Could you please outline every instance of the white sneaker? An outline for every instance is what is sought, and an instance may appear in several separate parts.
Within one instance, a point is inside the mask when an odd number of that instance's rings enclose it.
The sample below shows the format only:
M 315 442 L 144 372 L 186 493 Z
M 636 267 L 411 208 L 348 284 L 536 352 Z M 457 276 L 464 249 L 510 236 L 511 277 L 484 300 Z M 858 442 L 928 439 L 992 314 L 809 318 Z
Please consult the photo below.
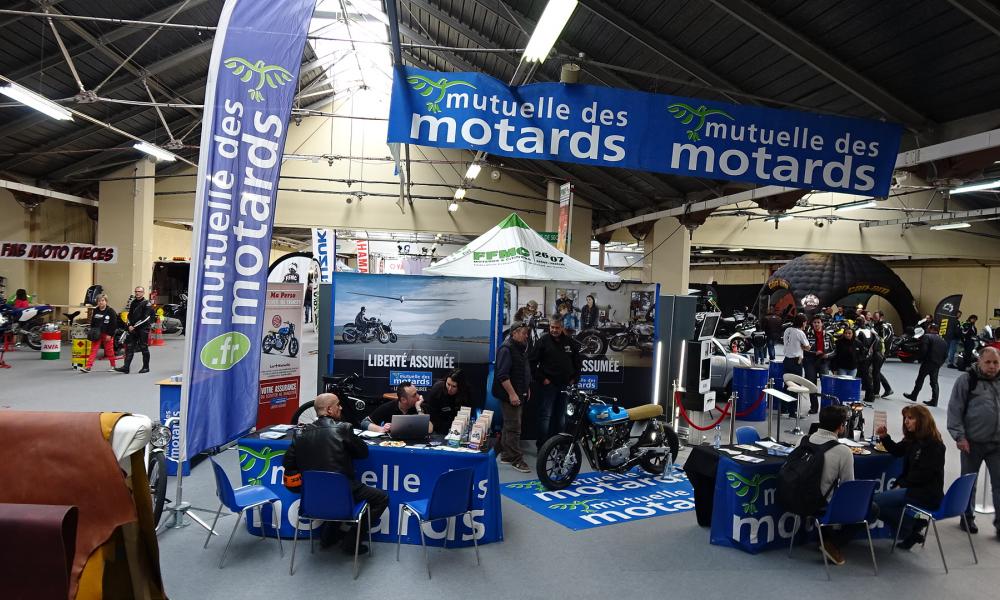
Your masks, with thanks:
M 107 372 L 116 372 L 116 368 L 115 367 L 111 367 L 107 369 Z

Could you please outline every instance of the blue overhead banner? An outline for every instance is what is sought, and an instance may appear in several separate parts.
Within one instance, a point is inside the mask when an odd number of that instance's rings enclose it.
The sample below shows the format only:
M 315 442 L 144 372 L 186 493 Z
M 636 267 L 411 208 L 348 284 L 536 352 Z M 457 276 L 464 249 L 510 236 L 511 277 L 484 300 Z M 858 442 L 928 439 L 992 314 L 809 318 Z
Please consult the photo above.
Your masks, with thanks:
M 256 423 L 260 352 L 271 236 L 282 153 L 304 45 L 316 0 L 227 0 L 220 15 L 207 81 L 198 171 L 189 295 L 188 331 L 181 405 L 182 425 L 182 451 L 186 457 L 232 440 Z
M 395 71 L 387 142 L 480 150 L 497 155 L 647 171 L 876 196 L 888 194 L 902 129 L 894 123 L 741 105 L 587 85 L 540 83 L 511 88 L 497 80 L 479 73 L 442 73 L 406 67 Z

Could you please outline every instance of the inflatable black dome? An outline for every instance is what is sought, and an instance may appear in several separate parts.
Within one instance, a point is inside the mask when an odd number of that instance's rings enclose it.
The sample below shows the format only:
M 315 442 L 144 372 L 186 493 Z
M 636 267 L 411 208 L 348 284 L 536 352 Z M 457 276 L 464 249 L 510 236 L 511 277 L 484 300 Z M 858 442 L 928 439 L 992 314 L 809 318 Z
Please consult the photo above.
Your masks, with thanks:
M 818 254 L 812 253 L 800 256 L 777 270 L 767 281 L 761 291 L 761 297 L 770 298 L 790 293 L 797 309 L 812 313 L 822 307 L 831 306 L 846 297 L 858 294 L 878 295 L 886 299 L 896 310 L 905 326 L 916 324 L 919 317 L 912 294 L 900 278 L 885 264 L 867 255 L 849 254 Z

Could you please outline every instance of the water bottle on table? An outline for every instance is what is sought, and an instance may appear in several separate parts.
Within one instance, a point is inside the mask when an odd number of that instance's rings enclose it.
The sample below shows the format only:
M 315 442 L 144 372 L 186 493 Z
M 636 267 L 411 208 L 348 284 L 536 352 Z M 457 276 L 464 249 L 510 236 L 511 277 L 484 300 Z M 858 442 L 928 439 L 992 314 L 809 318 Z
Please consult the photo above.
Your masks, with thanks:
M 721 425 L 717 425 L 715 428 L 713 442 L 713 447 L 716 449 L 720 448 L 722 436 L 721 431 Z

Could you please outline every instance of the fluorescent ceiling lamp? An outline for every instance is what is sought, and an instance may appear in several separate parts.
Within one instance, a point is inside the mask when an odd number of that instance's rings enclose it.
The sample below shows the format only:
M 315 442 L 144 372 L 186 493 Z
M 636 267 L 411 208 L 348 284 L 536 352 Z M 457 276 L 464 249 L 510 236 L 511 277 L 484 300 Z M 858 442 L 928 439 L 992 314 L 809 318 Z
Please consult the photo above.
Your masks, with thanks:
M 459 188 L 455 190 L 454 197 L 455 200 L 460 200 L 464 198 L 466 194 L 466 189 L 464 188 Z
M 775 217 L 776 222 L 777 221 L 785 221 L 794 219 L 794 215 L 784 215 L 779 217 Z
M 699 251 L 700 254 L 713 254 L 714 252 L 714 250 L 710 249 L 704 249 Z
M 147 142 L 136 142 L 133 147 L 153 157 L 158 161 L 164 161 L 171 162 L 175 161 L 177 157 L 173 154 Z
M 929 229 L 934 231 L 956 229 L 960 229 L 972 227 L 969 223 L 963 222 L 959 223 L 951 223 L 931 226 Z
M 481 165 L 474 163 L 469 166 L 469 167 L 464 177 L 469 180 L 475 180 L 481 172 Z
M 56 120 L 73 120 L 72 113 L 67 109 L 55 103 L 40 95 L 14 83 L 10 83 L 0 88 L 0 93 L 12 99 L 38 111 Z
M 448 207 L 448 211 L 451 212 L 455 212 L 457 211 L 459 207 L 458 203 L 453 201 Z
M 549 0 L 538 22 L 523 54 L 523 59 L 528 62 L 544 62 L 563 29 L 570 18 L 577 5 L 577 0 Z
M 733 248 L 729 249 L 729 252 L 743 252 L 744 250 L 744 248 Z
M 1000 188 L 1000 180 L 988 182 L 960 186 L 951 190 L 950 194 L 956 194 L 988 190 Z
M 848 203 L 834 208 L 834 212 L 844 212 L 875 207 L 877 203 L 873 200 L 868 200 L 854 203 Z

